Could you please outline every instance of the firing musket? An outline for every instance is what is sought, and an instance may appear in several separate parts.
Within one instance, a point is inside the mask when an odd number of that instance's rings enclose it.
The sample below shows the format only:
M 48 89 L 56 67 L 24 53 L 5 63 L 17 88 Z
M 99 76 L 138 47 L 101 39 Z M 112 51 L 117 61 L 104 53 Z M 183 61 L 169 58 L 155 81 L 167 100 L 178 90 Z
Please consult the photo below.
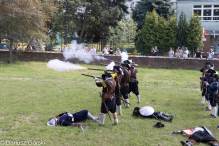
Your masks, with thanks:
M 81 73 L 81 75 L 92 77 L 95 77 L 99 79 L 102 79 L 102 77 L 95 76 L 86 74 Z
M 102 69 L 92 68 L 86 68 L 89 70 L 93 70 L 104 71 L 108 71 L 113 72 L 113 70 Z
M 102 94 L 99 92 L 99 94 L 102 100 L 102 102 L 104 105 L 109 117 L 112 123 L 112 120 L 107 107 L 103 98 Z

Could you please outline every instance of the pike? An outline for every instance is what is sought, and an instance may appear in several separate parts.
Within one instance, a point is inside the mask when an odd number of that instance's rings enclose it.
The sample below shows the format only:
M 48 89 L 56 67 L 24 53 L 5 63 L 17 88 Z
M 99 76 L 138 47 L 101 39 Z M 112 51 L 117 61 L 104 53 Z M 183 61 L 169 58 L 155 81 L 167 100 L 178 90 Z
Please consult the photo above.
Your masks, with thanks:
M 106 110 L 111 121 L 112 123 L 112 120 L 106 105 L 103 98 L 102 94 L 99 92 L 100 97 L 102 100 L 103 105 L 104 104 Z
M 90 77 L 95 77 L 99 79 L 102 79 L 102 77 L 95 76 L 86 74 L 81 73 L 81 75 L 82 75 Z
M 92 70 L 105 71 L 109 71 L 113 72 L 113 70 L 102 69 L 92 68 L 87 68 L 88 70 Z

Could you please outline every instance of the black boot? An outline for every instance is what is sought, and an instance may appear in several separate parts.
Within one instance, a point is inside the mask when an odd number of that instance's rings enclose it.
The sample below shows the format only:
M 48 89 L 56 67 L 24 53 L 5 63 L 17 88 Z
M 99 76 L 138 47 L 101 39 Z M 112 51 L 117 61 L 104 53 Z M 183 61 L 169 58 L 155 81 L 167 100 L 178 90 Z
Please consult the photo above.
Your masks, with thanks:
M 163 116 L 170 117 L 175 117 L 177 115 L 175 114 L 171 115 L 163 113 L 162 114 Z
M 194 144 L 191 142 L 187 142 L 181 141 L 182 146 L 192 146 Z
M 169 119 L 161 114 L 158 116 L 158 117 L 166 121 L 171 122 L 172 122 L 173 117 L 172 117 Z

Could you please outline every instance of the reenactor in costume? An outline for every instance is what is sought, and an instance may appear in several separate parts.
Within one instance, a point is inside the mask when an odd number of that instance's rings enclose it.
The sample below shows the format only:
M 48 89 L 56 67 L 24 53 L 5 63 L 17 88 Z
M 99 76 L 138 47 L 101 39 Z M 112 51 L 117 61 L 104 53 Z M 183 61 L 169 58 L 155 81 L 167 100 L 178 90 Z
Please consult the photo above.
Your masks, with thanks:
M 120 86 L 120 85 L 123 74 L 122 68 L 119 66 L 114 66 L 113 68 L 113 72 L 116 74 L 115 79 L 116 83 L 115 92 L 116 100 L 116 104 L 118 107 L 119 115 L 122 115 L 121 99 Z
M 102 98 L 101 111 L 100 120 L 101 120 L 99 125 L 102 126 L 104 126 L 105 119 L 107 112 L 108 114 L 111 120 L 111 118 L 109 114 L 109 110 L 112 114 L 113 113 L 114 120 L 114 124 L 118 124 L 118 122 L 116 110 L 116 106 L 115 91 L 116 82 L 113 78 L 114 74 L 106 73 L 102 75 L 102 77 L 103 81 L 101 82 L 98 81 L 98 78 L 94 77 L 96 84 L 99 87 L 103 87 L 102 94 Z
M 58 125 L 63 126 L 80 126 L 82 125 L 76 122 L 81 122 L 87 120 L 85 119 L 90 119 L 95 122 L 98 122 L 99 117 L 94 117 L 87 111 L 89 110 L 83 110 L 79 112 L 77 112 L 72 114 L 68 112 L 65 112 L 60 114 L 54 118 L 49 119 L 48 123 L 47 121 L 47 126 L 54 126 Z
M 207 94 L 207 89 L 205 83 L 204 85 L 204 81 L 208 81 L 208 82 L 210 85 L 213 81 L 212 75 L 209 71 L 207 74 L 207 72 L 209 68 L 207 67 L 205 67 L 200 70 L 202 72 L 202 76 L 200 76 L 200 80 L 201 80 L 200 84 L 202 93 L 202 100 L 200 105 L 204 105 L 205 99 L 206 99 L 205 95 Z M 209 110 L 211 110 L 210 102 L 208 99 L 209 103 L 208 101 L 208 107 L 206 107 L 207 112 Z
M 137 107 L 134 108 L 133 115 L 137 116 L 141 116 L 145 117 L 158 119 L 159 118 L 169 122 L 172 122 L 173 117 L 177 116 L 176 115 L 176 114 L 171 115 L 163 113 L 164 112 L 154 112 L 154 111 L 153 107 L 149 106 L 145 106 L 141 108 Z M 169 117 L 171 118 L 168 118 Z
M 200 142 L 207 143 L 211 144 L 211 146 L 219 146 L 219 144 L 215 138 L 213 134 L 207 127 L 203 126 L 201 127 L 197 127 L 193 130 L 193 134 L 189 136 L 189 140 L 185 141 L 187 142 L 181 141 L 181 143 L 183 146 L 187 146 L 198 145 Z
M 211 107 L 212 105 L 212 113 L 208 116 L 214 117 L 212 118 L 216 118 L 216 108 L 217 100 L 218 86 L 219 82 L 218 81 L 218 76 L 216 73 L 213 77 L 213 81 L 211 85 L 206 81 L 204 82 L 206 85 L 208 89 L 209 87 L 210 91 L 207 95 L 208 96 L 209 96 Z
M 140 102 L 140 97 L 138 87 L 138 82 L 136 76 L 136 75 L 138 72 L 138 70 L 133 66 L 135 66 L 135 62 L 133 62 L 129 65 L 131 66 L 130 69 L 131 72 L 129 86 L 129 92 L 128 92 L 130 96 L 131 91 L 137 96 L 138 102 L 139 104 Z
M 123 71 L 124 75 L 123 75 L 121 80 L 120 87 L 121 91 L 120 89 L 121 94 L 124 98 L 124 99 L 126 102 L 126 108 L 129 108 L 129 103 L 128 105 L 129 101 L 128 96 L 129 88 L 130 74 L 131 74 L 129 68 L 130 70 L 130 65 L 127 63 L 121 63 L 122 68 L 123 66 Z

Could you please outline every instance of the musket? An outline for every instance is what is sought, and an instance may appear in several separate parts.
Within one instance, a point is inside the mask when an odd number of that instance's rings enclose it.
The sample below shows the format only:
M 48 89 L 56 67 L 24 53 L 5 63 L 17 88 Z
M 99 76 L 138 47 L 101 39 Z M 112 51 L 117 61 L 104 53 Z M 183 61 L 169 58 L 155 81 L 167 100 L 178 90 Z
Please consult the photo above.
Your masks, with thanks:
M 109 117 L 112 123 L 112 120 L 108 110 L 106 105 L 100 92 L 99 93 L 102 100 L 102 102 L 104 105 Z
M 130 105 L 132 105 L 120 97 L 116 95 L 115 96 L 119 98 L 124 102 Z
M 102 69 L 92 68 L 87 68 L 88 70 L 92 70 L 105 71 L 109 71 L 113 72 L 113 70 Z
M 108 64 L 99 63 L 101 64 L 99 65 L 108 66 Z
M 86 74 L 81 73 L 81 75 L 92 77 L 95 77 L 99 79 L 102 79 L 102 77 L 95 76 Z

